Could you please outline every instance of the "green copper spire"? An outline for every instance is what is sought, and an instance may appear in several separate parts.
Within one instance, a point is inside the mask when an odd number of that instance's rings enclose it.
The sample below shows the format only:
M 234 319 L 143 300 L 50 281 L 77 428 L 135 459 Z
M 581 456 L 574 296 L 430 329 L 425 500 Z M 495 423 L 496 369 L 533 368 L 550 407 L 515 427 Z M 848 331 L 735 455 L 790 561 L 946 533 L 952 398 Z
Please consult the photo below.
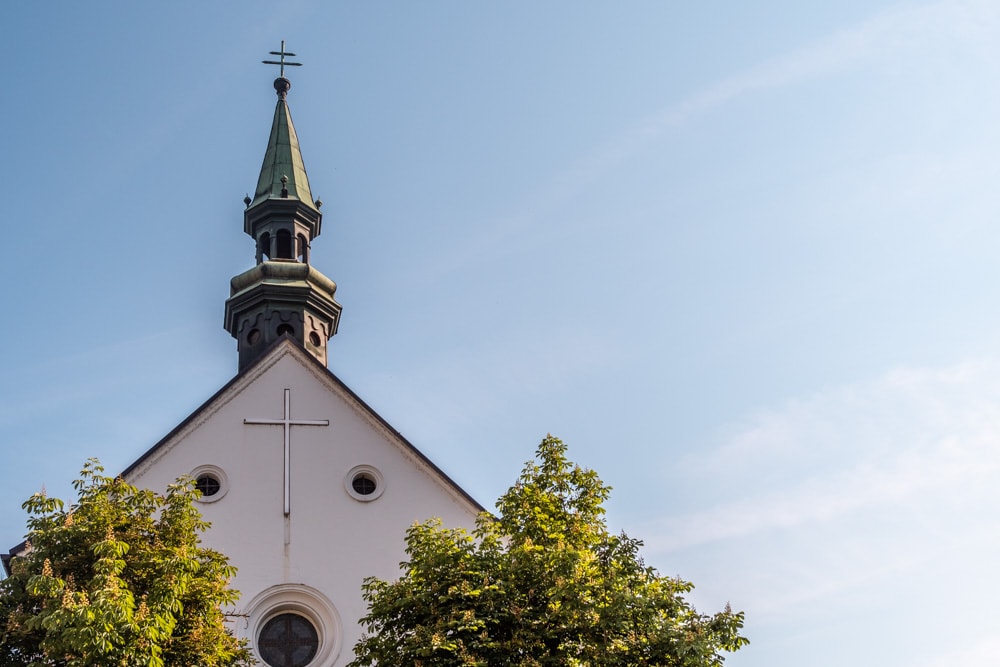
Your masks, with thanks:
M 316 209 L 311 192 L 297 136 L 286 100 L 287 93 L 291 85 L 288 79 L 280 77 L 273 83 L 279 97 L 275 111 L 268 143 L 254 197 L 248 208 L 252 208 L 269 199 L 297 199 L 311 208 Z

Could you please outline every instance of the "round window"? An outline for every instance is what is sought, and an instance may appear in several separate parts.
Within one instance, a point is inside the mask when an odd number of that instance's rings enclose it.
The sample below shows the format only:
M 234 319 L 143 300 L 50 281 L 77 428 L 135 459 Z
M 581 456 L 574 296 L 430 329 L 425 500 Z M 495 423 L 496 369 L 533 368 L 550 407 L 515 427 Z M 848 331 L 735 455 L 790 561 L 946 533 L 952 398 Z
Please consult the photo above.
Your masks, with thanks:
M 309 339 L 311 344 L 318 347 L 321 343 L 321 339 L 319 335 L 315 332 L 310 332 Z
M 195 480 L 194 485 L 201 495 L 197 500 L 202 503 L 213 503 L 222 499 L 228 491 L 228 481 L 226 473 L 216 465 L 202 465 L 191 472 L 189 476 Z
M 380 471 L 371 465 L 359 465 L 350 470 L 344 480 L 345 491 L 353 498 L 363 502 L 367 502 L 377 499 L 384 491 L 385 483 Z
M 255 345 L 259 342 L 261 338 L 261 334 L 260 330 L 255 328 L 249 331 L 246 338 L 249 345 Z
M 258 638 L 257 645 L 260 656 L 266 664 L 272 667 L 304 667 L 310 663 L 316 655 L 319 647 L 319 638 L 316 628 L 308 619 L 301 615 L 293 613 L 282 613 L 272 618 L 265 623 Z
M 342 641 L 342 625 L 337 610 L 321 592 L 301 584 L 279 584 L 258 593 L 247 605 L 249 612 L 245 627 L 241 623 L 236 632 L 241 638 L 249 641 L 257 664 L 273 667 L 300 666 L 318 667 L 336 664 Z

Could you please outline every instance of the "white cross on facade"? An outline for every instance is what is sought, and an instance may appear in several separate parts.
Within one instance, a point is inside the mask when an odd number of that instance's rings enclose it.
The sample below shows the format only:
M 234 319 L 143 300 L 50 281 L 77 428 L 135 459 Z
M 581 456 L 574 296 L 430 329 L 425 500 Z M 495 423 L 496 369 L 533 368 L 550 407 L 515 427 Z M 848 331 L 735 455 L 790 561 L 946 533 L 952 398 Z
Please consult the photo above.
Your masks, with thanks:
M 286 517 L 290 514 L 290 433 L 291 426 L 329 426 L 329 420 L 292 420 L 290 413 L 290 388 L 284 388 L 284 416 L 280 419 L 244 419 L 244 424 L 249 425 L 283 426 L 284 464 L 284 486 L 283 490 L 284 500 L 283 510 Z

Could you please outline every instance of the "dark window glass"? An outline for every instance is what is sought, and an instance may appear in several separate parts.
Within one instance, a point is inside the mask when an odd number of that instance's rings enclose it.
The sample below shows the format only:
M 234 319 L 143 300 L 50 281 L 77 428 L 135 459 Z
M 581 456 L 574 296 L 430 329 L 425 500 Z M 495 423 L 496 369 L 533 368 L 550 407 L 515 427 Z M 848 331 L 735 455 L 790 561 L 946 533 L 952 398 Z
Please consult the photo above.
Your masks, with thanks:
M 359 495 L 369 495 L 375 492 L 377 486 L 375 480 L 370 476 L 366 474 L 358 474 L 352 481 L 352 487 Z
M 319 641 L 316 629 L 305 617 L 291 613 L 283 613 L 267 621 L 260 633 L 258 640 L 258 650 L 263 661 L 272 667 L 304 667 L 310 663 L 318 651 Z
M 213 496 L 219 492 L 221 488 L 220 481 L 212 475 L 202 474 L 196 480 L 196 489 L 200 491 L 203 497 Z

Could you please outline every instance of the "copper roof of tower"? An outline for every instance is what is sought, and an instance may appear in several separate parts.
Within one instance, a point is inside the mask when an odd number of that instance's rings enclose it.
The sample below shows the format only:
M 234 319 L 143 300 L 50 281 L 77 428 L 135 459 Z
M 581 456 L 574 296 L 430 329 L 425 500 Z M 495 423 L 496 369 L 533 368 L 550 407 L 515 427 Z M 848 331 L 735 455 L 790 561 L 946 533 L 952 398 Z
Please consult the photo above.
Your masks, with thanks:
M 278 98 L 266 151 L 254 197 L 248 208 L 252 208 L 266 200 L 283 198 L 296 199 L 316 210 L 311 192 L 295 129 L 291 117 L 286 98 L 291 85 L 289 79 L 280 77 L 273 82 Z

